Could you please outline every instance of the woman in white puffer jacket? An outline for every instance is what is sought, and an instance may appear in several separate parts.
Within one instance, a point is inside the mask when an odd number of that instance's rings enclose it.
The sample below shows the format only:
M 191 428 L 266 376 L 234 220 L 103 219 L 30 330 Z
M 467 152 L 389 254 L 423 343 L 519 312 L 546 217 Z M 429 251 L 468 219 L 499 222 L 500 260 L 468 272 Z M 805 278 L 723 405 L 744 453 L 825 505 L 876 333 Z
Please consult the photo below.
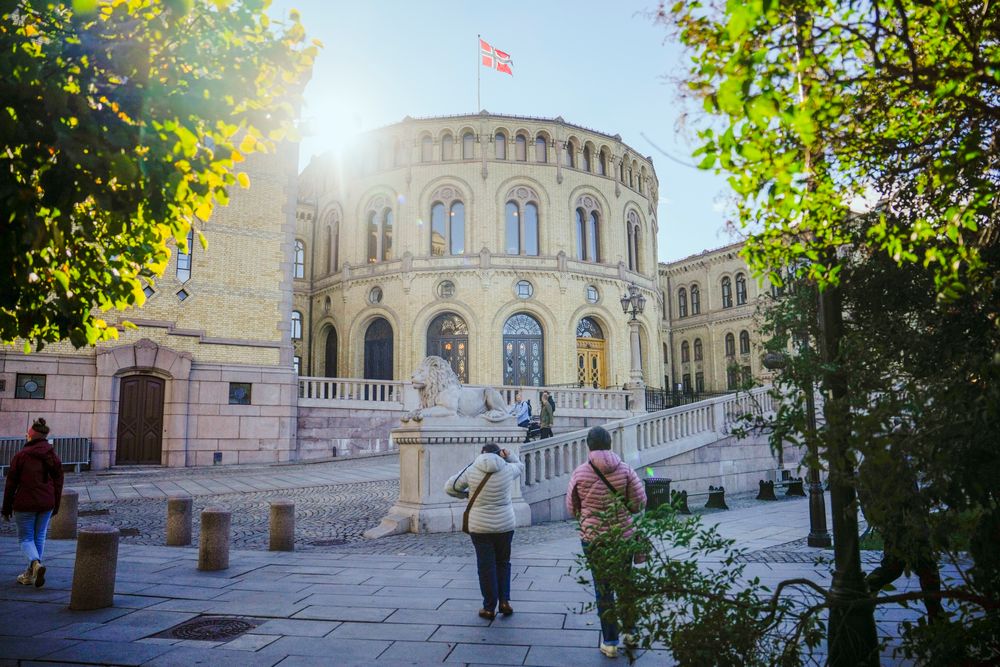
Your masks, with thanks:
M 445 492 L 455 497 L 464 498 L 471 497 L 487 475 L 491 473 L 469 512 L 469 533 L 476 552 L 479 580 L 484 606 L 479 612 L 480 617 L 491 620 L 495 617 L 497 605 L 501 614 L 508 616 L 514 612 L 510 604 L 510 563 L 511 543 L 515 526 L 515 515 L 512 503 L 512 491 L 523 475 L 524 467 L 515 454 L 502 449 L 491 442 L 482 448 L 482 452 L 469 466 L 446 481 Z

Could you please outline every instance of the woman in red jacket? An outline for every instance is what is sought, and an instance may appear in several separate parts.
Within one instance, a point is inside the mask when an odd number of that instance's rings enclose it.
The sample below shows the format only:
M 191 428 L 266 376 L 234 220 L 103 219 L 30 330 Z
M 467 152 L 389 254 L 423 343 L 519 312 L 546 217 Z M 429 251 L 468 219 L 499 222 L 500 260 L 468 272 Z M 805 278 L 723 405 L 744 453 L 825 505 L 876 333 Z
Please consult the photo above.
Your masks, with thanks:
M 17 525 L 19 543 L 29 563 L 26 571 L 17 577 L 18 583 L 40 587 L 44 585 L 45 568 L 42 562 L 45 541 L 50 517 L 58 513 L 63 483 L 62 463 L 46 438 L 50 430 L 44 419 L 38 418 L 27 431 L 28 443 L 12 458 L 8 472 L 1 514 L 8 521 L 13 513 Z

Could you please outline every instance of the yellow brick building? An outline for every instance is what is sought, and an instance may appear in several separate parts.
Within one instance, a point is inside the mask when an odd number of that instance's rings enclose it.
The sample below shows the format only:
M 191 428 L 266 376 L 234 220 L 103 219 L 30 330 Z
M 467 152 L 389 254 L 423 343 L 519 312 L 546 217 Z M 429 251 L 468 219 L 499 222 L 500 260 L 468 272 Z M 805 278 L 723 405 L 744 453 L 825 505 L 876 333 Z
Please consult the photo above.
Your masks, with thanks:
M 661 301 L 656 272 L 656 206 L 658 185 L 653 164 L 616 137 L 554 119 L 483 114 L 411 119 L 367 133 L 340 161 L 329 155 L 313 161 L 301 176 L 296 219 L 298 258 L 295 273 L 293 327 L 295 354 L 302 375 L 404 380 L 427 353 L 447 357 L 462 380 L 472 384 L 621 386 L 630 377 L 629 329 L 619 301 L 628 284 L 636 284 L 648 300 L 639 324 L 643 367 L 646 377 L 658 375 Z

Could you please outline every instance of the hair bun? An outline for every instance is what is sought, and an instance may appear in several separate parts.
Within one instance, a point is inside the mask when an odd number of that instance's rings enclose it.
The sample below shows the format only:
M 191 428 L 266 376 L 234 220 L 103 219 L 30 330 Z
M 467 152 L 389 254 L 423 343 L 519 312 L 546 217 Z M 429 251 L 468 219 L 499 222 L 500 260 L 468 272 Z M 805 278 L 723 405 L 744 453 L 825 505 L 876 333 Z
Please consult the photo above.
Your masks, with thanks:
M 50 429 L 46 424 L 45 418 L 39 418 L 34 421 L 31 428 L 35 431 L 42 435 L 47 435 Z

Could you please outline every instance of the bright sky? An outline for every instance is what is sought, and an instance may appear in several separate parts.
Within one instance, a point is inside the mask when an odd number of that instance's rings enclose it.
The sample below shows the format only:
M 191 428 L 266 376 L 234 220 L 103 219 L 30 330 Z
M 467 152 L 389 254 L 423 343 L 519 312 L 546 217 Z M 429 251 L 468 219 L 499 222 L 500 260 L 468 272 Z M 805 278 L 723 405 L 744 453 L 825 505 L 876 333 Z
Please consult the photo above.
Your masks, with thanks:
M 675 86 L 662 79 L 681 65 L 680 49 L 666 42 L 666 32 L 642 13 L 656 8 L 656 0 L 507 0 L 499 3 L 468 0 L 276 0 L 269 13 L 276 19 L 296 7 L 309 35 L 324 42 L 308 87 L 303 118 L 307 134 L 301 146 L 301 167 L 313 156 L 346 144 L 355 133 L 396 122 L 408 115 L 416 117 L 476 112 L 477 34 L 512 57 L 514 77 L 481 68 L 481 107 L 493 113 L 548 117 L 562 116 L 567 122 L 618 135 L 639 153 L 652 157 L 660 184 L 658 257 L 662 261 L 676 260 L 733 241 L 723 229 L 723 204 L 728 188 L 721 178 L 674 161 L 657 150 L 651 141 L 675 158 L 692 165 L 692 145 L 676 131 L 680 109 Z

